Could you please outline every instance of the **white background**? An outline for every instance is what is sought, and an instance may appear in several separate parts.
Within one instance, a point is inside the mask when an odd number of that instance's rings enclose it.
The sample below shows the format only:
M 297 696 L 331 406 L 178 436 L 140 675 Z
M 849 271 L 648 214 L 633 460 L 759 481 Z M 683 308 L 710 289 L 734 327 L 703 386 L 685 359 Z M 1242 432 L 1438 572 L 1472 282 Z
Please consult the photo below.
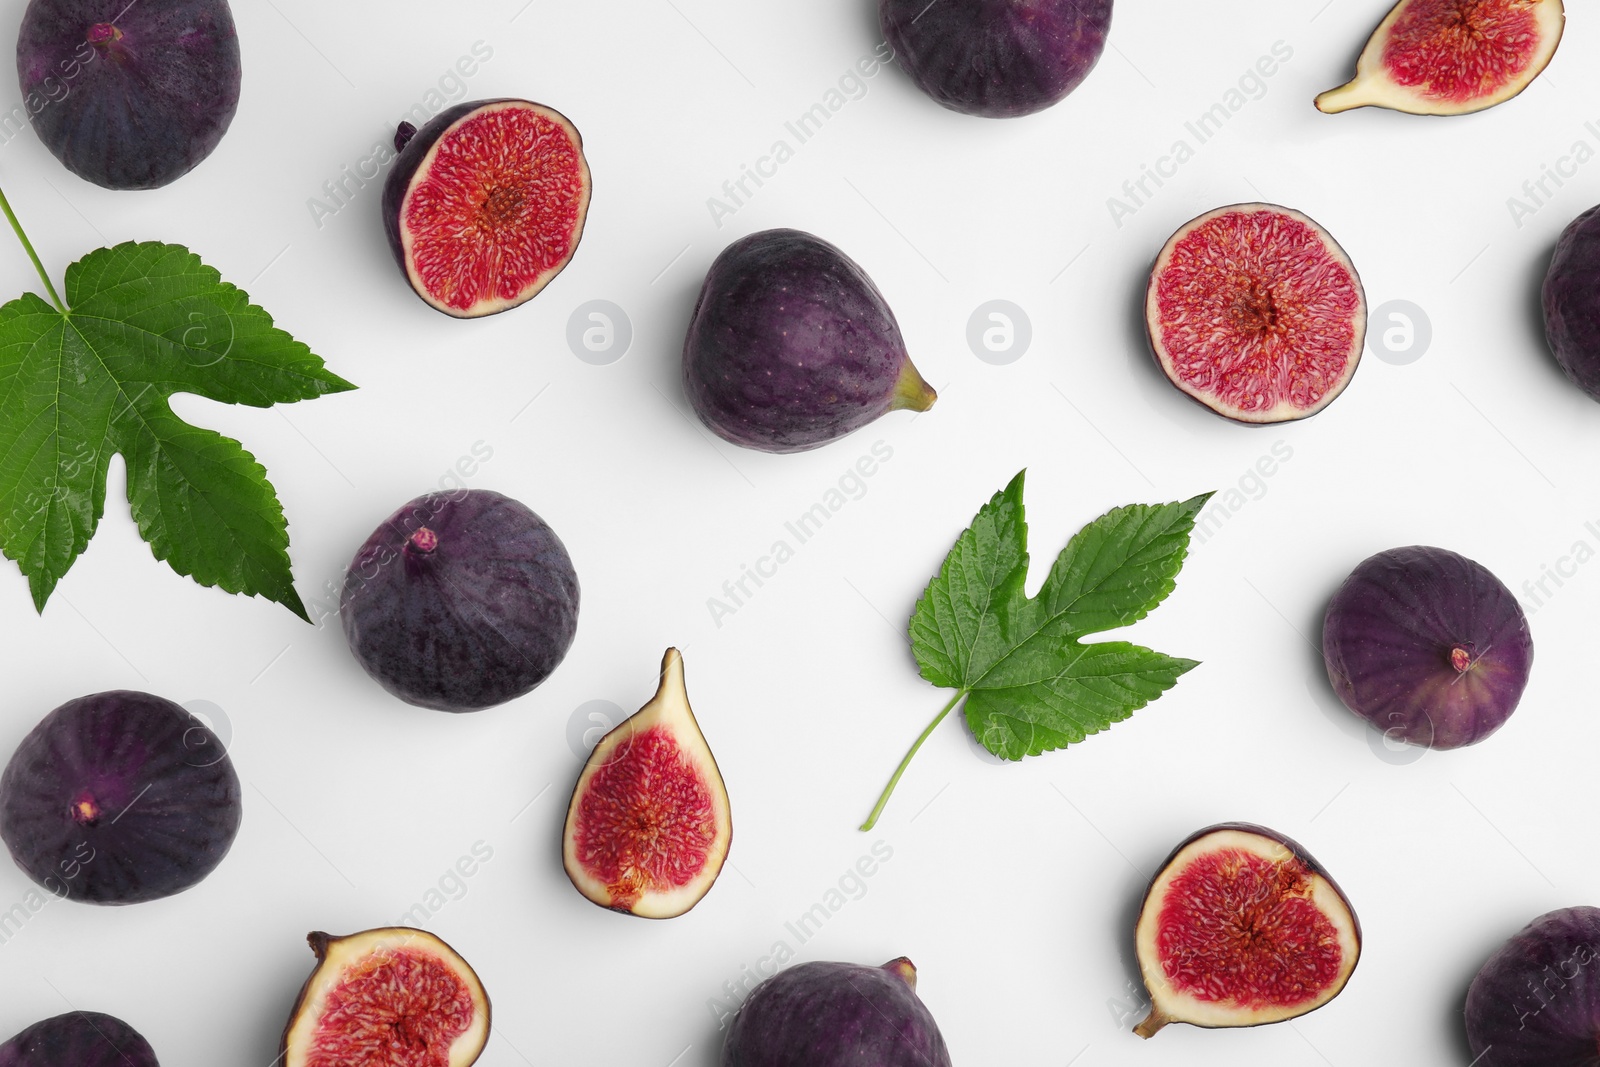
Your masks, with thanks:
M 203 885 L 179 897 L 122 910 L 53 902 L 0 947 L 0 1031 L 78 1006 L 128 1018 L 170 1066 L 266 1067 L 310 958 L 303 935 L 392 923 L 481 840 L 494 856 L 428 924 L 475 963 L 497 1006 L 486 1066 L 568 1063 L 711 1067 L 722 1039 L 708 1005 L 881 839 L 894 855 L 798 956 L 872 963 L 909 954 L 957 1064 L 1465 1064 L 1460 1005 L 1472 974 L 1508 935 L 1547 909 L 1596 901 L 1600 872 L 1585 818 L 1600 727 L 1592 708 L 1600 566 L 1584 568 L 1530 614 L 1539 656 L 1521 710 L 1487 743 L 1458 753 L 1385 752 L 1330 695 L 1315 648 L 1326 598 L 1358 560 L 1397 544 L 1438 543 L 1482 561 L 1518 591 L 1583 540 L 1598 548 L 1600 409 L 1565 380 L 1544 347 L 1536 294 L 1557 233 L 1600 196 L 1600 163 L 1591 163 L 1519 227 L 1505 203 L 1600 120 L 1600 26 L 1580 8 L 1550 71 L 1521 98 L 1482 115 L 1437 121 L 1374 111 L 1322 117 L 1310 99 L 1346 78 L 1384 0 L 1121 3 L 1103 62 L 1070 99 L 1040 116 L 997 123 L 942 111 L 895 69 L 883 70 L 720 229 L 705 204 L 879 42 L 869 0 L 754 5 L 736 0 L 350 4 L 241 0 L 244 101 L 221 148 L 193 174 L 156 193 L 108 193 L 71 177 L 27 132 L 0 147 L 2 182 L 56 278 L 81 253 L 129 238 L 186 242 L 361 390 L 264 412 L 178 397 L 178 413 L 241 439 L 268 468 L 289 515 L 297 583 L 313 609 L 371 527 L 484 443 L 494 454 L 470 482 L 518 496 L 552 523 L 570 548 L 584 587 L 579 637 L 559 672 L 526 699 L 459 718 L 401 705 L 358 670 L 334 621 L 310 628 L 279 607 L 199 588 L 153 561 L 128 518 L 118 461 L 104 522 L 40 619 L 12 567 L 0 568 L 6 675 L 0 753 L 65 699 L 122 686 L 224 710 L 247 811 L 233 854 Z M 903 631 L 913 601 L 977 506 L 1025 466 L 1037 582 L 1067 535 L 1110 506 L 1235 486 L 1280 441 L 1293 453 L 1189 560 L 1174 597 L 1134 633 L 1142 643 L 1205 662 L 1165 698 L 1085 745 L 1006 767 L 984 758 L 954 720 L 929 741 L 874 835 L 854 830 L 905 749 L 946 698 L 918 678 Z M 1259 197 L 1303 209 L 1331 229 L 1361 269 L 1372 305 L 1409 299 L 1432 318 L 1433 347 L 1409 367 L 1367 359 L 1338 403 L 1308 423 L 1254 431 L 1210 416 L 1159 379 L 1136 317 L 1149 260 L 1180 222 L 1216 205 Z M 411 295 L 383 244 L 375 184 L 318 228 L 307 200 L 364 157 L 478 40 L 494 54 L 465 86 L 469 98 L 524 95 L 561 109 L 583 130 L 596 187 L 586 237 L 570 269 L 527 307 L 483 322 L 450 321 Z M 705 267 L 732 238 L 774 225 L 804 228 L 842 245 L 885 292 L 940 403 L 806 455 L 775 457 L 732 448 L 697 428 L 678 389 L 680 340 Z M 1365 954 L 1346 993 L 1313 1016 L 1251 1032 L 1169 1028 L 1147 1045 L 1130 1034 L 1131 926 L 1143 883 L 1173 844 L 1203 824 L 1257 820 L 1298 838 L 1340 879 L 1365 924 Z M 729 871 L 688 917 L 655 924 L 603 912 L 572 891 L 558 865 L 559 822 L 579 764 L 567 737 L 585 702 L 643 703 L 667 645 L 684 648 L 692 700 L 726 775 L 738 828 Z M 736 614 L 714 625 L 707 603 L 881 439 L 894 458 Z M 1106 204 L 1280 40 L 1294 56 L 1157 194 L 1117 227 Z M 609 367 L 580 363 L 565 341 L 568 316 L 589 299 L 613 300 L 632 317 L 633 348 Z M 1033 346 L 1008 367 L 980 362 L 964 339 L 972 310 L 999 297 L 1032 317 Z M 0 256 L 0 293 L 38 287 L 20 248 Z M 0 910 L 26 898 L 32 883 L 1 865 Z M 12 40 L 23 4 L 7 0 L 0 40 Z

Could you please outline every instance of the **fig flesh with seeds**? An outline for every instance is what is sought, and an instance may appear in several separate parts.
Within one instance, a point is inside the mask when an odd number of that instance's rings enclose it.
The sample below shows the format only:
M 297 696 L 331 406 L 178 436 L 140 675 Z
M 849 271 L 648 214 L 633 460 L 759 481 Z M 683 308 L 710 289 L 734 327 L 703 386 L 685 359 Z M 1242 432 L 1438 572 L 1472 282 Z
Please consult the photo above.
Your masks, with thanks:
M 1600 205 L 1583 213 L 1565 229 L 1559 239 L 1542 288 L 1542 304 L 1547 341 L 1560 366 L 1569 379 L 1591 398 L 1600 400 Z
M 1316 861 L 1297 843 L 1267 828 L 1245 823 L 1228 823 L 1205 828 L 1181 843 L 1166 860 L 1146 891 L 1136 927 L 1136 952 L 1153 1008 L 1133 1032 L 1148 1039 L 1168 1023 L 1181 1022 L 1207 1028 L 1246 1027 L 1292 1019 L 1327 1004 L 1345 988 L 1362 949 L 1359 923 L 1344 894 Z
M 107 905 L 134 904 L 186 891 L 209 875 L 228 853 L 237 834 L 242 814 L 240 783 L 222 743 L 202 721 L 174 702 L 142 692 L 114 691 L 74 699 L 51 712 L 23 740 L 0 776 L 0 833 L 18 866 L 49 893 L 64 899 Z
M 35 1023 L 0 1045 L 0 1067 L 160 1067 L 150 1044 L 132 1027 L 121 1019 L 98 1012 L 74 1011 Z
M 645 706 L 598 741 L 578 778 L 569 806 L 563 837 L 563 865 L 574 886 L 591 902 L 613 910 L 647 918 L 673 918 L 690 910 L 705 896 L 720 874 L 732 841 L 731 809 L 721 773 L 688 702 L 681 653 L 670 648 L 663 659 L 657 693 Z
M 1499 729 L 1515 711 L 1529 678 L 1534 648 L 1525 615 L 1514 594 L 1487 568 L 1455 552 L 1423 545 L 1382 551 L 1359 564 L 1331 599 L 1325 616 L 1322 647 L 1329 679 L 1344 704 L 1390 738 L 1435 749 L 1451 749 L 1477 743 Z
M 1356 371 L 1365 341 L 1367 306 L 1361 282 L 1347 254 L 1322 227 L 1301 212 L 1275 205 L 1252 203 L 1216 208 L 1182 226 L 1162 248 L 1148 281 L 1145 309 L 1148 337 L 1159 368 L 1180 391 L 1215 413 L 1242 423 L 1278 423 L 1306 418 L 1326 408 L 1345 390 Z
M 570 262 L 581 240 L 591 196 L 591 179 L 579 132 L 565 116 L 541 104 L 515 98 L 461 103 L 440 113 L 419 129 L 402 122 L 394 140 L 399 153 L 385 184 L 381 207 L 391 251 L 415 293 L 436 310 L 458 318 L 482 317 L 515 308 L 541 292 Z
M 1375 30 L 1361 54 L 1353 81 L 1316 97 L 1316 108 L 1330 114 L 1365 106 L 1376 106 L 1414 114 L 1444 116 L 1481 111 L 1517 96 L 1546 68 L 1560 43 L 1565 21 L 1563 0 L 1400 0 Z
M 1486 962 L 1469 987 L 1465 1007 L 1466 1032 L 1475 1067 L 1600 1067 L 1600 908 L 1583 906 L 1560 909 L 1541 916 L 1515 935 Z
M 285 1067 L 468 1067 L 480 1057 L 490 1035 L 490 1001 L 475 972 L 460 955 L 431 932 L 391 926 L 338 938 L 316 931 L 307 937 L 318 962 L 302 989 L 285 1028 L 278 1061 Z

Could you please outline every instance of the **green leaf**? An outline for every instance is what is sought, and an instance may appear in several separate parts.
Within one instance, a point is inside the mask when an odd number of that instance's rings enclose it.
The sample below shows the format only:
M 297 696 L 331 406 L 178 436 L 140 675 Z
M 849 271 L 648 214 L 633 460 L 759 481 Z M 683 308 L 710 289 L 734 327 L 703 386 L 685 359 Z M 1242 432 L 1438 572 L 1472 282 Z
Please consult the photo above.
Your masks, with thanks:
M 1083 528 L 1061 551 L 1036 598 L 1025 595 L 1029 563 L 1022 472 L 980 509 L 971 526 L 963 532 L 915 607 L 908 630 L 922 677 L 938 686 L 958 691 L 907 756 L 863 829 L 870 829 L 922 740 L 959 701 L 974 737 L 993 754 L 1013 761 L 1074 744 L 1125 719 L 1166 691 L 1198 664 L 1124 642 L 1082 643 L 1081 638 L 1138 622 L 1170 595 L 1185 558 L 1196 518 L 1211 494 L 1162 505 L 1136 505 L 1114 509 Z
M 270 316 L 185 247 L 157 243 L 129 243 L 92 252 L 67 270 L 65 314 L 31 293 L 0 307 L 0 548 L 28 577 L 35 606 L 41 612 L 55 586 L 86 547 L 104 511 L 107 470 L 112 454 L 124 455 L 132 516 L 156 557 L 202 584 L 274 600 L 306 619 L 306 611 L 292 585 L 286 519 L 265 471 L 238 442 L 179 420 L 167 402 L 173 393 L 188 392 L 221 402 L 264 407 L 352 389 L 304 345 L 274 326 Z

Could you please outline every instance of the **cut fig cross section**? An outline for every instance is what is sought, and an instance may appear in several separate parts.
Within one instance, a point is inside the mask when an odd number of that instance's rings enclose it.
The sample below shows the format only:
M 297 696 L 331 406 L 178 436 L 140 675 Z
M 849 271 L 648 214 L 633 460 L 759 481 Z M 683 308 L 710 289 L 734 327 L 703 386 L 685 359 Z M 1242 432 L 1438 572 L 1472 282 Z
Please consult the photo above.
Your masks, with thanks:
M 1214 209 L 1182 226 L 1161 249 L 1148 283 L 1145 317 L 1151 346 L 1160 369 L 1178 389 L 1216 414 L 1244 423 L 1277 423 L 1305 418 L 1322 410 L 1342 393 L 1355 373 L 1365 340 L 1367 309 L 1363 288 L 1350 258 L 1323 228 L 1299 211 L 1268 204 L 1248 203 Z
M 721 872 L 732 838 L 731 809 L 721 774 L 688 702 L 682 658 L 676 649 L 667 649 L 662 665 L 658 690 L 649 703 L 602 738 L 591 753 L 574 789 L 564 829 L 563 864 L 575 887 L 596 905 L 646 918 L 672 918 L 687 912 L 705 896 Z
M 1147 1039 L 1169 1023 L 1182 1022 L 1207 1028 L 1256 1026 L 1297 1017 L 1324 1005 L 1343 990 L 1358 960 L 1361 940 L 1359 923 L 1345 896 L 1323 869 L 1295 842 L 1262 826 L 1233 822 L 1202 829 L 1177 847 L 1148 887 L 1136 927 L 1136 952 L 1153 1008 L 1134 1032 Z

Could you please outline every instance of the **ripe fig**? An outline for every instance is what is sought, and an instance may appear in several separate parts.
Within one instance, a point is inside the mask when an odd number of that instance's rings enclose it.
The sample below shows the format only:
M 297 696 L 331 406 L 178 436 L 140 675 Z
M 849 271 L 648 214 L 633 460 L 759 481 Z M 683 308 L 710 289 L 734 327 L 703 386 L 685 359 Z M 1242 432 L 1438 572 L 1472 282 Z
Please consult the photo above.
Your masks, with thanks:
M 1491 956 L 1470 985 L 1465 1006 L 1466 1032 L 1475 1067 L 1595 1067 L 1600 1064 L 1600 982 L 1596 972 L 1600 956 L 1600 908 L 1581 906 L 1552 911 L 1534 920 Z
M 433 933 L 394 926 L 342 937 L 314 932 L 307 939 L 318 961 L 296 1001 L 281 1041 L 279 1063 L 286 1067 L 468 1067 L 480 1057 L 489 1037 L 492 1007 L 479 978 L 462 957 Z
M 141 692 L 114 691 L 74 699 L 52 711 L 25 737 L 0 776 L 0 832 L 14 860 L 35 882 L 59 898 L 106 905 L 133 904 L 173 895 L 200 883 L 222 861 L 235 839 L 241 820 L 240 783 L 222 743 L 200 720 L 172 701 Z
M 1477 743 L 1501 727 L 1516 709 L 1530 673 L 1534 650 L 1525 615 L 1512 592 L 1481 564 L 1444 549 L 1414 545 L 1378 553 L 1359 564 L 1332 598 L 1325 616 L 1322 648 L 1330 682 L 1345 705 L 1390 737 L 1430 748 L 1451 749 Z
M 721 773 L 687 700 L 682 657 L 676 648 L 667 649 L 656 694 L 646 705 L 603 737 L 594 747 L 575 785 L 563 832 L 563 865 L 573 884 L 586 898 L 600 906 L 646 918 L 669 919 L 691 910 L 709 891 L 721 872 L 732 841 L 731 809 Z
M 1274 205 L 1251 203 L 1214 209 L 1182 226 L 1161 249 L 1148 283 L 1145 320 L 1152 349 L 1161 370 L 1178 389 L 1216 414 L 1244 423 L 1277 423 L 1310 417 L 1330 404 L 1348 386 L 1362 355 L 1368 306 L 1352 261 L 1329 234 L 1303 213 Z
M 361 666 L 387 690 L 410 704 L 454 713 L 481 710 L 524 695 L 543 682 L 562 661 L 576 633 L 580 585 L 560 537 L 536 514 L 517 501 L 492 491 L 476 489 L 426 494 L 404 505 L 374 531 L 350 562 L 341 595 L 340 616 L 350 649 Z
M 984 117 L 1014 117 L 1038 112 L 1063 100 L 1086 78 L 1104 51 L 1112 17 L 1113 0 L 964 0 L 935 4 L 924 0 L 879 0 L 880 30 L 913 81 L 939 104 L 956 111 Z
M 569 264 L 581 239 L 591 196 L 591 179 L 578 131 L 565 116 L 543 105 L 517 98 L 462 103 L 444 110 L 419 129 L 401 122 L 394 141 L 399 154 L 385 183 L 381 207 L 390 247 L 403 273 L 418 296 L 435 309 L 458 318 L 482 317 L 511 309 L 534 297 Z
M 1330 114 L 1365 106 L 1376 106 L 1421 115 L 1454 115 L 1480 111 L 1519 95 L 1548 65 L 1562 37 L 1565 17 L 1562 0 L 1400 0 L 1377 27 L 1361 54 L 1353 81 L 1316 97 L 1316 108 Z
M 1579 215 L 1563 232 L 1557 243 L 1553 258 L 1542 288 L 1542 301 L 1547 340 L 1562 369 L 1575 384 L 1592 398 L 1600 400 L 1600 205 Z
M 1299 844 L 1262 826 L 1229 822 L 1200 830 L 1177 847 L 1149 884 L 1136 925 L 1136 952 L 1153 1009 L 1133 1031 L 1146 1039 L 1173 1021 L 1209 1028 L 1256 1026 L 1298 1017 L 1326 1004 L 1342 991 L 1358 961 L 1361 945 L 1360 925 L 1343 892 Z
M 159 3 L 105 3 L 100 0 L 31 0 L 24 13 L 16 52 L 23 101 L 44 144 L 69 170 L 88 181 L 110 189 L 150 189 L 166 185 L 193 169 L 215 149 L 232 121 L 238 105 L 241 83 L 240 49 L 227 0 L 163 0 Z
M 160 1067 L 150 1045 L 138 1032 L 119 1018 L 96 1012 L 74 1011 L 35 1023 L 0 1045 L 0 1067 Z
M 711 265 L 692 316 L 684 347 L 683 382 L 689 401 L 708 428 L 735 444 L 778 454 L 813 449 L 852 432 L 894 409 L 927 410 L 937 398 L 909 360 L 894 314 L 867 274 L 835 246 L 806 233 L 787 228 L 754 233 L 729 245 Z
M 910 960 L 902 957 L 877 968 L 832 962 L 810 962 L 785 969 L 760 983 L 751 993 L 729 1027 L 720 1062 L 721 1067 L 949 1067 L 952 1060 L 934 1018 L 915 993 L 917 974 Z

